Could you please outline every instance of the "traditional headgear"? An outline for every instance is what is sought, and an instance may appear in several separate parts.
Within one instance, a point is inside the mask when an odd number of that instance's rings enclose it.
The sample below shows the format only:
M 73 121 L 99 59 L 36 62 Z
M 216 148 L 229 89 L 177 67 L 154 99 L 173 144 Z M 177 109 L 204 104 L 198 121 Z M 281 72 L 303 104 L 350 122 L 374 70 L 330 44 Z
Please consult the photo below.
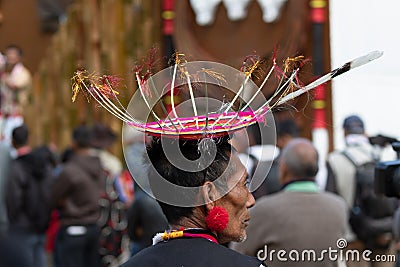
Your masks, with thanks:
M 254 55 L 246 58 L 240 71 L 231 67 L 219 63 L 204 61 L 187 62 L 181 54 L 176 54 L 174 65 L 151 76 L 149 72 L 141 77 L 141 67 L 135 70 L 139 91 L 132 97 L 130 107 L 126 110 L 118 100 L 116 88 L 120 80 L 112 76 L 98 76 L 85 71 L 77 71 L 73 79 L 73 101 L 81 89 L 87 92 L 104 108 L 115 116 L 138 130 L 157 136 L 197 139 L 224 135 L 246 127 L 258 121 L 263 121 L 267 112 L 350 70 L 367 63 L 380 57 L 384 52 L 375 51 L 347 63 L 307 85 L 302 85 L 298 78 L 298 72 L 304 61 L 303 57 L 290 58 L 286 59 L 282 67 L 278 66 L 274 55 L 272 65 L 259 88 L 250 78 L 255 75 L 259 75 L 262 60 Z M 273 77 L 277 77 L 277 86 L 270 99 L 265 99 L 262 90 Z M 168 105 L 162 100 L 164 96 L 170 96 Z M 177 95 L 182 100 L 178 106 L 176 101 Z

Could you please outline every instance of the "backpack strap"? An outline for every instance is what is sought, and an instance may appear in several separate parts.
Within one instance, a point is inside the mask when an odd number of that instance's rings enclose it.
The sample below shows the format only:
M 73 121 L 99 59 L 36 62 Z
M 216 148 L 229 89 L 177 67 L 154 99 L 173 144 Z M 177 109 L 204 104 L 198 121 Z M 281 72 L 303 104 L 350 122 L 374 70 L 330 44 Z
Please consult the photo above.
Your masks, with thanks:
M 359 163 L 355 161 L 353 156 L 347 151 L 346 150 L 341 152 L 343 156 L 345 156 L 351 163 L 355 168 L 354 181 L 354 189 L 355 187 L 354 198 L 353 207 L 356 207 L 361 205 L 361 196 L 362 188 L 361 181 L 358 181 L 357 176 L 357 168 L 365 164 L 371 163 L 375 163 L 379 160 L 375 157 L 373 153 L 370 154 L 371 158 L 371 159 L 362 163 Z M 363 152 L 368 153 L 367 151 L 363 150 L 362 149 Z
M 355 168 L 355 173 L 353 178 L 354 182 L 354 195 L 352 208 L 354 208 L 361 205 L 361 200 L 360 196 L 361 194 L 361 189 L 359 184 L 357 180 L 357 168 L 358 166 L 359 168 L 360 164 L 356 163 L 348 151 L 344 150 L 341 154 L 347 158 Z
M 360 165 L 356 163 L 348 151 L 342 151 L 341 154 L 345 156 L 355 167 L 357 167 Z

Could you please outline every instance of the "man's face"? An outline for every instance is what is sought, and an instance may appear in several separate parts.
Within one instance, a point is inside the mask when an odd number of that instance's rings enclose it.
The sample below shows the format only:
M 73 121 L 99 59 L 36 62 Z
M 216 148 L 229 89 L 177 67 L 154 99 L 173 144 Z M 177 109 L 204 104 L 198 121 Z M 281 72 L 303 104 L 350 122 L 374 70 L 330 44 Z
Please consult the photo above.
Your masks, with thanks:
M 246 240 L 246 228 L 248 225 L 250 217 L 248 209 L 254 205 L 255 201 L 247 186 L 248 180 L 248 175 L 245 168 L 239 159 L 236 153 L 232 153 L 231 159 L 235 169 L 232 174 L 228 179 L 228 185 L 231 189 L 228 194 L 221 198 L 218 205 L 226 209 L 229 215 L 229 221 L 226 229 L 219 233 L 219 241 L 222 243 L 233 241 L 240 242 Z
M 13 66 L 18 63 L 20 62 L 21 58 L 19 53 L 17 49 L 13 48 L 10 48 L 6 50 L 5 55 L 7 59 L 7 64 L 11 66 Z

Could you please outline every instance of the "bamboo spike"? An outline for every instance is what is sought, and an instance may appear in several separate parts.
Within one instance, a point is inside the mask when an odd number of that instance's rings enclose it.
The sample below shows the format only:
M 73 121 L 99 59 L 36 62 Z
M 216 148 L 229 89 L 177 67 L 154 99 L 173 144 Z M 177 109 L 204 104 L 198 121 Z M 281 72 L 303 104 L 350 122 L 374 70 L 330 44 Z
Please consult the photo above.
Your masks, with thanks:
M 263 82 L 260 86 L 256 92 L 252 97 L 246 104 L 245 106 L 239 109 L 241 113 L 242 112 L 254 101 L 254 100 L 263 88 L 263 87 L 269 78 L 273 71 L 276 65 L 275 63 L 271 68 L 269 72 Z M 235 118 L 232 118 L 222 126 L 225 126 L 230 123 L 231 123 L 231 121 L 235 119 L 236 120 L 239 114 L 239 111 L 237 115 Z M 273 95 L 272 99 L 274 97 Z M 242 120 L 243 119 L 239 120 L 242 121 Z
M 146 105 L 156 121 L 160 121 L 162 120 L 158 117 L 150 106 L 147 100 L 145 95 L 144 94 L 143 89 L 140 82 L 140 78 L 138 73 L 136 73 L 137 82 L 138 84 L 139 90 L 144 101 Z M 164 124 L 162 124 L 169 128 L 171 128 L 168 125 Z
M 175 108 L 174 97 L 174 91 L 176 75 L 178 65 L 176 64 L 175 63 L 173 74 L 171 85 L 171 92 L 170 96 L 171 100 L 171 105 L 172 111 L 175 117 L 180 125 L 181 128 L 184 129 L 184 127 L 180 121 Z
M 183 74 L 185 74 L 188 84 L 189 90 L 190 95 L 193 108 L 195 120 L 196 121 L 196 125 L 197 129 L 199 127 L 198 122 L 198 116 L 197 109 L 193 92 L 193 89 L 191 84 L 190 77 L 187 71 Z
M 288 89 L 289 88 L 288 84 L 292 82 L 294 78 L 297 73 L 298 69 L 297 70 L 293 72 L 289 79 L 279 88 L 276 91 L 273 96 L 274 97 L 269 98 L 267 102 L 265 103 L 260 107 L 256 110 L 255 114 L 258 114 L 261 110 L 267 106 L 269 106 L 269 104 L 273 99 L 276 96 L 284 89 Z M 269 108 L 276 106 L 276 102 L 274 105 Z
M 161 108 L 166 115 L 168 119 L 172 125 L 175 129 L 177 133 L 179 132 L 178 128 L 176 126 L 172 121 L 169 115 L 167 110 L 166 109 L 164 104 L 156 88 L 153 80 L 151 76 L 149 79 L 151 83 L 153 90 L 153 91 L 156 95 L 157 99 L 159 99 L 160 100 Z
M 224 112 L 228 112 L 231 107 L 232 107 L 234 103 L 237 99 L 244 89 L 244 88 L 250 77 L 250 75 L 248 75 L 245 80 L 241 86 L 241 87 L 237 93 L 236 94 L 234 98 L 229 104 L 227 108 L 226 108 Z
M 276 65 L 274 64 L 271 68 L 269 72 L 263 82 L 260 86 L 257 91 L 253 96 L 241 110 L 240 108 L 240 111 L 244 111 L 254 100 L 256 97 L 260 92 L 263 88 L 265 84 L 269 78 L 275 68 Z
M 240 88 L 236 94 L 234 98 L 229 104 L 227 108 L 223 111 L 217 119 L 217 121 L 216 119 L 211 127 L 214 127 L 220 120 L 223 116 L 223 113 L 226 113 L 233 105 L 236 100 L 239 96 L 239 95 L 243 90 L 245 85 L 249 79 L 250 77 L 250 75 L 247 75 L 245 80 L 242 84 Z
M 111 90 L 113 96 L 117 101 L 119 105 L 120 106 L 122 111 L 124 111 L 126 115 L 130 120 L 134 121 L 134 119 L 131 115 L 122 104 L 117 96 L 114 91 L 115 90 Z M 112 88 L 110 83 L 108 79 L 106 79 L 107 85 L 111 88 Z
M 352 69 L 359 67 L 381 57 L 384 53 L 381 51 L 374 51 L 346 63 L 340 67 L 331 71 L 330 73 L 326 74 L 313 82 L 286 96 L 279 101 L 276 105 L 280 105 L 291 99 L 297 97 L 318 86 Z
M 204 80 L 205 90 L 206 106 L 206 122 L 205 129 L 209 128 L 208 127 L 209 120 L 208 119 L 209 114 L 209 110 L 208 93 L 206 77 L 206 73 L 204 71 L 204 67 L 203 69 Z
M 85 83 L 82 83 L 85 88 L 89 93 L 102 107 L 115 116 L 121 120 L 125 122 L 129 122 L 129 120 L 128 120 L 122 116 L 112 108 L 110 108 L 106 102 L 102 101 L 97 98 L 98 97 L 101 99 L 107 97 L 102 96 L 97 90 L 89 90 L 89 89 Z M 94 91 L 95 93 L 95 94 L 93 93 Z

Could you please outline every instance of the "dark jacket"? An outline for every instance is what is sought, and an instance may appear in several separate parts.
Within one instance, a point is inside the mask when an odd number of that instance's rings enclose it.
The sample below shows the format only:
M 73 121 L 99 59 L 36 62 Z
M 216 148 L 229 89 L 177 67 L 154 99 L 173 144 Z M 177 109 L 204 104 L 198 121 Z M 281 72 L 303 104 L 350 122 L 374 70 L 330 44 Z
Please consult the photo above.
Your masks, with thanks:
M 182 238 L 177 239 L 173 239 L 169 241 L 160 243 L 145 249 L 140 252 L 133 257 L 125 264 L 121 267 L 133 267 L 137 266 L 146 267 L 175 267 L 179 266 L 188 267 L 218 267 L 222 266 L 239 267 L 260 267 L 264 266 L 261 262 L 255 258 L 241 254 L 223 246 L 212 242 L 203 238 L 192 238 L 188 239 Z
M 44 190 L 44 194 L 50 190 L 51 179 L 50 174 L 50 168 L 46 160 L 34 151 L 33 152 L 20 156 L 13 160 L 11 163 L 8 182 L 6 199 L 8 216 L 10 228 L 20 230 L 35 231 L 35 228 L 32 216 L 27 213 L 33 210 L 32 209 L 33 204 L 32 201 L 37 201 L 29 198 L 28 187 L 32 187 L 33 180 L 40 182 L 45 182 L 44 187 L 49 190 Z M 44 204 L 48 204 L 49 196 L 41 196 L 45 202 Z M 41 207 L 35 207 L 36 209 Z
M 282 187 L 279 180 L 279 162 L 280 158 L 279 156 L 272 161 L 262 161 L 258 162 L 256 171 L 254 171 L 253 175 L 253 179 L 259 180 L 264 179 L 262 183 L 253 193 L 253 195 L 256 200 L 263 196 L 268 195 L 279 192 Z
M 150 196 L 144 191 L 140 190 L 135 195 L 135 199 L 132 205 L 128 210 L 127 214 L 128 218 L 128 234 L 130 239 L 138 244 L 142 249 L 151 245 L 153 236 L 157 233 L 165 230 L 169 228 L 168 222 L 163 213 L 160 206 L 155 199 Z
M 95 224 L 98 220 L 100 211 L 99 204 L 99 200 L 104 187 L 105 178 L 100 161 L 97 157 L 82 155 L 75 155 L 69 162 L 65 164 L 58 178 L 57 177 L 52 190 L 51 197 L 51 205 L 58 208 L 60 211 L 60 216 L 61 224 L 65 226 L 72 225 L 82 225 Z
M 317 185 L 313 183 L 315 191 L 299 190 L 288 190 L 288 185 L 284 190 L 272 195 L 265 196 L 257 200 L 255 205 L 250 211 L 251 220 L 247 230 L 247 239 L 241 243 L 233 243 L 232 248 L 241 253 L 252 256 L 259 256 L 265 259 L 268 266 L 279 267 L 287 266 L 294 267 L 292 266 L 322 267 L 335 266 L 335 262 L 328 260 L 327 254 L 323 255 L 323 250 L 327 251 L 330 248 L 336 248 L 337 241 L 344 237 L 345 230 L 347 219 L 347 209 L 344 200 L 333 194 L 318 191 Z M 297 250 L 301 255 L 303 251 L 312 250 L 322 260 L 305 262 L 299 261 L 293 261 L 288 255 L 291 250 Z M 278 251 L 284 249 L 284 256 L 281 258 L 286 258 L 286 261 L 280 261 L 272 251 Z M 290 185 L 297 185 L 311 182 L 298 181 Z

